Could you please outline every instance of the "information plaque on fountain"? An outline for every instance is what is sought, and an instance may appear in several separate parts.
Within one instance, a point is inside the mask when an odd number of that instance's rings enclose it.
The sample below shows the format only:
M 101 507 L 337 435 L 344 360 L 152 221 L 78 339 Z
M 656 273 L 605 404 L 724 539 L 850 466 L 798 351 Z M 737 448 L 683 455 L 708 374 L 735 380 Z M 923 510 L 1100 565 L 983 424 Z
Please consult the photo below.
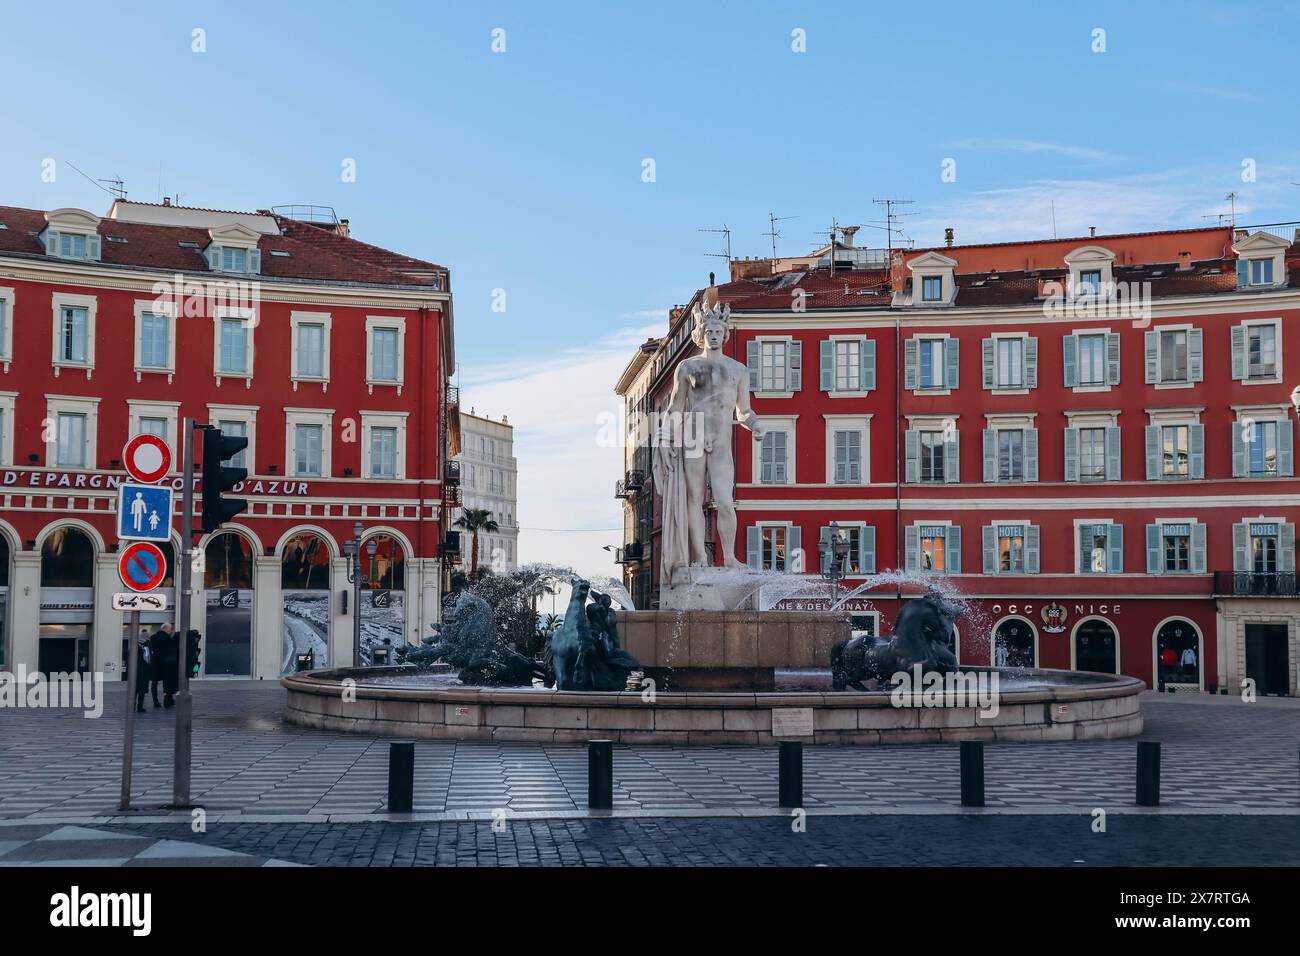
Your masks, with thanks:
M 814 733 L 812 708 L 783 708 L 772 710 L 772 736 L 777 737 L 811 737 Z

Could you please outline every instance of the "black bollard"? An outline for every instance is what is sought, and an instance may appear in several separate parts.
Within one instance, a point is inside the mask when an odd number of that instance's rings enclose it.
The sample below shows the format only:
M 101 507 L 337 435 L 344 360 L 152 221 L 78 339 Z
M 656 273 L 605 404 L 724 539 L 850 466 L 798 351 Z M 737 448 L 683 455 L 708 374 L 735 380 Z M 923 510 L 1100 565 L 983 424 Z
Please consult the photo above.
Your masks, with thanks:
M 984 790 L 984 750 L 982 741 L 961 741 L 960 749 L 961 805 L 981 807 L 985 805 Z
M 1156 741 L 1139 741 L 1137 745 L 1136 802 L 1138 806 L 1158 806 L 1160 802 L 1160 743 Z
M 588 747 L 588 805 L 590 809 L 612 809 L 613 781 L 612 741 L 606 740 L 591 740 Z
M 798 741 L 780 741 L 779 746 L 779 806 L 783 808 L 802 808 L 803 798 L 802 744 Z
M 399 813 L 410 813 L 413 808 L 414 767 L 414 741 L 396 741 L 390 743 L 387 806 L 388 812 Z

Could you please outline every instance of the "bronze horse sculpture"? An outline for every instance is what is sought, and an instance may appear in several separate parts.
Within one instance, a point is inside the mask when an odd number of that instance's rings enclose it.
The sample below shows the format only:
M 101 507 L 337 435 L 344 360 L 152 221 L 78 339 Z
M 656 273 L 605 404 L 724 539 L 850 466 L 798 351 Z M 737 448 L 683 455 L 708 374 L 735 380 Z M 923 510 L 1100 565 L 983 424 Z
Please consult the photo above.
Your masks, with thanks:
M 836 643 L 831 650 L 832 689 L 839 691 L 849 689 L 866 690 L 865 682 L 873 679 L 882 685 L 899 671 L 909 671 L 919 663 L 923 672 L 943 673 L 958 666 L 953 649 L 953 623 L 959 612 L 959 608 L 937 591 L 932 590 L 925 596 L 907 602 L 898 615 L 892 637 L 887 640 L 864 635 Z
M 557 690 L 603 691 L 624 690 L 629 673 L 638 667 L 636 659 L 620 648 L 611 599 L 608 595 L 592 591 L 588 581 L 574 577 L 571 581 L 572 591 L 564 622 L 550 637 L 546 654 L 548 680 Z M 592 604 L 587 604 L 588 596 L 592 597 Z

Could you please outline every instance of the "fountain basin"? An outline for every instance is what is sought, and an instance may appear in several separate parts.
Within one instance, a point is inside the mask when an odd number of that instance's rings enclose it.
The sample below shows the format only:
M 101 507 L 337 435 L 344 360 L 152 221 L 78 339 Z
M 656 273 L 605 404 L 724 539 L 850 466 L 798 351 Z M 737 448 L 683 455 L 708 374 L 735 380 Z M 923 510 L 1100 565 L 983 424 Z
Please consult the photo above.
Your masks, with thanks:
M 601 738 L 627 744 L 706 745 L 760 745 L 795 739 L 811 744 L 866 745 L 897 743 L 937 743 L 967 740 L 1004 741 L 1078 740 L 1128 737 L 1143 731 L 1138 695 L 1146 685 L 1135 678 L 1114 675 L 1042 670 L 998 671 L 1001 685 L 996 716 L 982 716 L 978 707 L 895 707 L 888 691 L 657 692 L 651 703 L 640 692 L 590 693 L 534 688 L 463 687 L 446 675 L 419 675 L 412 667 L 369 667 L 309 671 L 281 678 L 287 693 L 286 721 L 325 730 L 403 737 L 495 741 L 582 742 Z M 779 731 L 810 722 L 812 734 L 773 735 L 774 713 Z M 354 700 L 345 700 L 344 680 L 353 680 Z M 968 672 L 994 672 L 989 668 L 964 668 Z

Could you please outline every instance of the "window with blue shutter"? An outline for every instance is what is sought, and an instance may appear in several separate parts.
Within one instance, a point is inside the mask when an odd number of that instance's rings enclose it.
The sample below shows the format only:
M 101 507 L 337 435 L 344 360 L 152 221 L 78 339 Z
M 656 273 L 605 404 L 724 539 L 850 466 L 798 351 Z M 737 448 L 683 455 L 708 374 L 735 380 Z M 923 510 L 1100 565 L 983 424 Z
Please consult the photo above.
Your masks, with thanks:
M 861 472 L 861 432 L 856 429 L 833 432 L 834 450 L 834 482 L 838 484 L 860 484 L 862 479 Z
M 1087 574 L 1122 573 L 1123 565 L 1123 525 L 1111 523 L 1085 523 L 1078 526 L 1078 573 Z
M 787 459 L 788 437 L 786 431 L 772 430 L 765 434 L 761 444 L 760 482 L 767 484 L 787 484 Z

